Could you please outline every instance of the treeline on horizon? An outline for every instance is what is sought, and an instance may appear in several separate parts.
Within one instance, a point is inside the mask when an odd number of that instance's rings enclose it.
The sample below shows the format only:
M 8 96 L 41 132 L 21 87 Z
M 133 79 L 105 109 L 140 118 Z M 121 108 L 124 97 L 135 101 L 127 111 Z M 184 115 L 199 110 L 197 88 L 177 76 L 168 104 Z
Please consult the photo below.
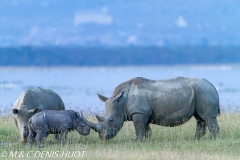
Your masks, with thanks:
M 212 64 L 235 63 L 240 63 L 240 46 L 189 46 L 167 47 L 155 47 L 157 46 L 145 47 L 130 46 L 128 47 L 41 47 L 25 46 L 23 47 L 4 47 L 0 48 L 0 66 L 61 66 L 59 65 L 68 66 L 110 66 L 133 65 L 166 65 L 189 64 Z

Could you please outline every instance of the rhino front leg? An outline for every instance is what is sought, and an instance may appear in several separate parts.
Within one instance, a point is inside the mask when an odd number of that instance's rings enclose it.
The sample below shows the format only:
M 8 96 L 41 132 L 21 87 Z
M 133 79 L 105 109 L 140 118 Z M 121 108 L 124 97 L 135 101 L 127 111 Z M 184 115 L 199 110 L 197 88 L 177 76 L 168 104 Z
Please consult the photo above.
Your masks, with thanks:
M 58 142 L 59 142 L 60 138 L 59 139 L 59 134 L 54 134 L 53 137 L 53 141 Z
M 136 135 L 136 141 L 142 141 L 143 137 L 146 136 L 144 137 L 149 137 L 149 135 L 151 132 L 151 130 L 148 123 L 148 116 L 143 114 L 133 114 L 132 117 L 133 122 L 135 127 Z
M 64 146 L 65 144 L 66 137 L 68 132 L 67 127 L 68 126 L 63 126 L 61 130 L 60 136 L 61 142 L 61 146 Z
M 152 132 L 150 127 L 148 123 L 146 130 L 145 138 L 146 137 L 147 138 L 151 138 Z

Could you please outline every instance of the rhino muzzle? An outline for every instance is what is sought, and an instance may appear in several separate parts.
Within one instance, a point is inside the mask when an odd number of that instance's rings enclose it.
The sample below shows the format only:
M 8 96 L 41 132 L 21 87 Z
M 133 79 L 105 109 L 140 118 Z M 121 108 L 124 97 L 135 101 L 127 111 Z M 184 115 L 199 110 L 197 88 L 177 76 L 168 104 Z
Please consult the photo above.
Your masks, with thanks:
M 114 134 L 110 134 L 104 135 L 100 134 L 99 137 L 101 140 L 109 140 L 115 137 L 115 135 Z
M 20 142 L 25 143 L 27 142 L 27 138 L 29 134 L 28 129 L 27 125 L 26 127 L 25 125 L 22 132 L 21 130 L 22 134 L 21 132 Z

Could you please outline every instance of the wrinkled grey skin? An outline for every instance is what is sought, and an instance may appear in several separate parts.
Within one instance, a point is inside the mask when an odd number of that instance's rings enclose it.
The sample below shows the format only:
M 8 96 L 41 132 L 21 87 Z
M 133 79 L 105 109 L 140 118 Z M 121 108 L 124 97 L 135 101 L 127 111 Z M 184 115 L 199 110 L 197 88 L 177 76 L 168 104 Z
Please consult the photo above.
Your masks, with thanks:
M 59 95 L 52 91 L 47 89 L 43 89 L 39 87 L 32 90 L 27 90 L 21 94 L 14 104 L 12 110 L 13 118 L 17 128 L 18 128 L 21 142 L 27 142 L 28 131 L 27 126 L 30 117 L 34 115 L 36 113 L 45 110 L 65 110 L 65 107 L 63 102 Z M 56 135 L 56 139 L 57 137 L 59 135 Z
M 44 147 L 43 138 L 45 138 L 50 134 L 60 134 L 61 144 L 63 146 L 64 146 L 65 140 L 67 135 L 69 131 L 76 130 L 80 134 L 85 136 L 89 134 L 90 133 L 90 129 L 82 120 L 79 113 L 72 110 L 58 110 L 60 111 L 52 110 L 46 110 L 36 114 L 29 119 L 28 126 L 29 133 L 28 138 L 28 144 L 31 148 L 33 140 L 34 139 L 36 138 L 37 144 L 38 142 L 39 147 Z
M 195 138 L 197 141 L 206 134 L 206 125 L 210 132 L 211 139 L 215 139 L 219 131 L 219 127 L 216 118 L 219 113 L 220 115 L 219 100 L 219 96 L 214 86 L 208 81 L 204 79 L 194 79 L 179 77 L 167 80 L 150 80 L 138 77 L 121 84 L 115 88 L 113 95 L 109 99 L 101 95 L 98 95 L 101 100 L 105 102 L 105 116 L 103 117 L 97 116 L 99 123 L 95 124 L 88 121 L 81 115 L 84 122 L 99 134 L 100 139 L 109 139 L 114 138 L 123 125 L 124 121 L 133 121 L 136 132 L 136 140 L 140 141 L 145 137 L 147 138 L 151 136 L 151 130 L 149 124 L 154 124 L 172 127 L 180 125 L 188 121 L 193 115 L 197 122 Z

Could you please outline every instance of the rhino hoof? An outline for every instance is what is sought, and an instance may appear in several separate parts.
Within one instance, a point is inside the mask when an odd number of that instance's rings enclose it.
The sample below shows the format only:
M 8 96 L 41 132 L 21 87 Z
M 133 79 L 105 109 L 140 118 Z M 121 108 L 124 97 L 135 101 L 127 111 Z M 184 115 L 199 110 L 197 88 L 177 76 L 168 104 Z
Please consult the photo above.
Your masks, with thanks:
M 135 142 L 143 142 L 143 139 L 137 138 L 136 137 Z
M 44 144 L 40 144 L 39 147 L 40 148 L 44 148 Z

